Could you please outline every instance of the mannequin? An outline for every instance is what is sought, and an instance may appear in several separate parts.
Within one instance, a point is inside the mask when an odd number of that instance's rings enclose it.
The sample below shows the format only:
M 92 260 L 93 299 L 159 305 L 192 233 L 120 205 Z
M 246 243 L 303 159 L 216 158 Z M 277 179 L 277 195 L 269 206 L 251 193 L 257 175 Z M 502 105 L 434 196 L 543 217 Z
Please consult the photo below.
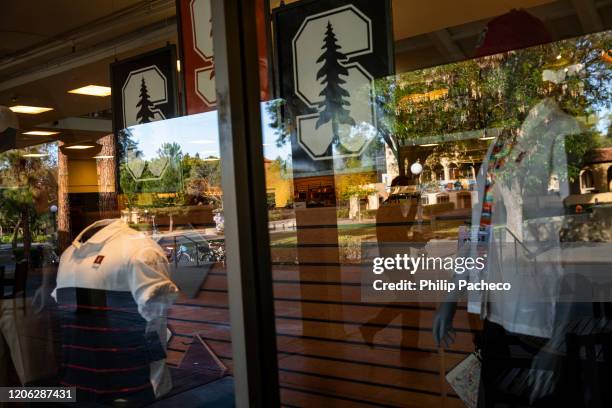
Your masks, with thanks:
M 469 280 L 478 280 L 512 282 L 513 288 L 510 292 L 470 293 L 468 297 L 468 313 L 478 313 L 485 322 L 483 337 L 484 348 L 505 354 L 505 345 L 500 349 L 500 344 L 522 344 L 533 350 L 532 367 L 528 374 L 527 382 L 531 388 L 531 402 L 551 397 L 555 390 L 555 381 L 552 377 L 553 368 L 560 360 L 540 350 L 564 337 L 565 324 L 578 317 L 588 315 L 588 311 L 578 310 L 582 305 L 559 305 L 557 301 L 566 282 L 561 258 L 562 252 L 558 235 L 551 234 L 543 238 L 531 236 L 525 228 L 530 219 L 544 219 L 553 215 L 563 215 L 563 201 L 569 194 L 564 137 L 580 133 L 580 126 L 576 120 L 559 109 L 554 100 L 549 98 L 534 106 L 517 134 L 498 139 L 491 144 L 478 176 L 478 203 L 473 207 L 471 240 L 459 248 L 458 256 L 480 256 L 484 253 L 488 255 L 487 268 L 479 276 L 470 275 Z M 449 344 L 452 340 L 452 323 L 460 293 L 454 292 L 442 303 L 434 320 L 433 333 L 437 343 Z M 532 179 L 548 181 L 554 173 L 560 181 L 558 190 L 545 208 L 527 206 L 524 197 L 532 198 L 541 194 L 541 183 L 531 184 L 525 174 L 531 175 Z M 485 370 L 496 358 L 483 352 L 483 376 L 487 382 L 493 376 Z M 535 253 L 544 258 L 537 268 L 531 260 Z M 520 252 L 509 253 L 505 248 L 514 248 L 515 241 L 519 243 Z M 490 398 L 481 397 L 483 406 L 493 406 Z M 482 395 L 488 391 L 485 384 L 480 386 Z M 486 189 L 490 190 L 492 198 L 486 193 Z M 505 154 L 494 154 L 504 150 Z
M 557 393 L 558 401 L 554 401 L 556 381 L 549 375 L 560 360 L 545 352 L 547 346 L 560 336 L 559 330 L 577 311 L 557 305 L 555 300 L 563 285 L 563 268 L 559 258 L 559 237 L 552 234 L 539 242 L 539 238 L 529 234 L 529 219 L 537 219 L 539 206 L 529 206 L 525 199 L 543 195 L 538 186 L 530 185 L 528 180 L 539 180 L 546 184 L 553 177 L 561 182 L 549 212 L 560 216 L 564 213 L 563 200 L 569 193 L 567 182 L 567 161 L 563 136 L 580 133 L 576 120 L 563 113 L 551 98 L 534 105 L 520 130 L 514 133 L 507 132 L 491 143 L 477 178 L 478 198 L 473 205 L 470 239 L 460 245 L 457 256 L 489 256 L 486 268 L 480 273 L 471 272 L 457 279 L 466 277 L 470 280 L 509 281 L 516 285 L 509 295 L 498 293 L 469 293 L 468 312 L 479 314 L 484 321 L 484 329 L 476 344 L 482 350 L 482 368 L 478 402 L 479 407 L 523 405 L 536 402 L 542 406 L 564 406 L 563 393 Z M 521 10 L 513 10 L 488 22 L 486 34 L 474 54 L 478 57 L 509 51 L 549 42 L 552 38 L 543 22 Z M 524 359 L 532 367 L 528 371 L 528 401 L 508 399 L 497 392 L 498 384 L 510 368 L 514 358 L 511 352 L 517 347 L 522 350 Z M 437 343 L 447 345 L 453 342 L 452 322 L 461 293 L 453 292 L 441 303 L 433 323 L 433 335 Z M 534 270 L 532 258 L 537 253 L 550 257 L 546 270 Z M 521 264 L 522 273 L 516 273 L 517 269 L 507 267 Z M 504 247 L 515 247 L 521 251 L 503 251 Z
M 166 311 L 177 295 L 178 290 L 169 277 L 167 260 L 163 251 L 152 239 L 132 229 L 121 219 L 99 220 L 82 231 L 61 257 L 57 278 L 57 286 L 52 294 L 58 303 L 62 319 L 62 337 L 64 368 L 61 378 L 62 385 L 76 386 L 79 400 L 106 402 L 150 402 L 168 392 L 172 386 L 168 369 L 165 364 L 166 332 Z

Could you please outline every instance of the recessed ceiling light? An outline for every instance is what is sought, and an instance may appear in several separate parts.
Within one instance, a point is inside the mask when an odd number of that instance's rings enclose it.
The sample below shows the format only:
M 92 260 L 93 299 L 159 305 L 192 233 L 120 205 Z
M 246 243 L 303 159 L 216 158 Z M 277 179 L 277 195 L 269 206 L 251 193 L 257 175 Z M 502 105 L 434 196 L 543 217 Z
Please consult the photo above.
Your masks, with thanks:
M 47 112 L 53 110 L 53 108 L 45 107 L 28 106 L 24 105 L 16 105 L 9 108 L 12 111 L 16 113 L 31 114 L 39 114 L 45 112 Z
M 64 146 L 65 149 L 79 150 L 83 150 L 92 148 L 96 147 L 93 145 L 72 145 L 68 146 Z
M 88 85 L 83 87 L 75 89 L 68 91 L 68 93 L 85 95 L 105 97 L 111 95 L 111 89 L 110 87 L 94 85 Z
M 98 159 L 111 159 L 115 157 L 111 155 L 96 155 L 98 156 L 94 156 L 93 158 Z
M 48 154 L 36 153 L 27 153 L 29 154 L 24 154 L 23 157 L 33 158 L 37 158 L 44 157 L 48 156 Z
M 41 136 L 50 136 L 59 134 L 61 132 L 53 131 L 33 130 L 34 131 L 23 132 L 22 134 L 26 135 Z
M 422 147 L 430 147 L 440 145 L 437 143 L 431 143 L 429 144 L 425 144 L 419 145 Z

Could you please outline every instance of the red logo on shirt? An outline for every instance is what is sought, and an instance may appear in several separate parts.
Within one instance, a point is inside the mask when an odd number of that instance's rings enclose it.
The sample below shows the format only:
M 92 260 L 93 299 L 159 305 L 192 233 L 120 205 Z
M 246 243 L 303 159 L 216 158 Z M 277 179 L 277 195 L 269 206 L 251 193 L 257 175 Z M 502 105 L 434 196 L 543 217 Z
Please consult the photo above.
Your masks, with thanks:
M 94 263 L 94 265 L 99 266 L 102 262 L 104 258 L 104 256 L 103 255 L 99 255 L 95 258 Z

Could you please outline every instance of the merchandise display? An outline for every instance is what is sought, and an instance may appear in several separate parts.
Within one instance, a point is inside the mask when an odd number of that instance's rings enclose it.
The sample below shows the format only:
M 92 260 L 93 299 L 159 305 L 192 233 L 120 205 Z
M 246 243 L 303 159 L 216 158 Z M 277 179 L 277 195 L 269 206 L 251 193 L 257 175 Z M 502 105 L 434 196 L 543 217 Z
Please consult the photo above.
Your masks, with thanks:
M 0 406 L 68 406 L 93 408 L 228 407 L 603 408 L 612 406 L 612 181 L 612 0 L 417 1 L 413 0 L 165 0 L 51 1 L 0 2 Z
M 166 326 L 166 311 L 176 298 L 178 290 L 169 277 L 167 260 L 161 248 L 150 238 L 132 229 L 123 220 L 101 220 L 87 227 L 61 256 L 57 278 L 57 286 L 52 295 L 57 300 L 61 315 L 63 366 L 61 383 L 66 386 L 76 386 L 79 393 L 95 400 L 151 400 L 168 392 L 172 387 L 169 371 L 165 362 L 165 352 L 167 339 Z M 92 236 L 85 238 L 88 234 L 94 232 Z
M 474 235 L 462 251 L 469 251 L 474 257 L 483 250 L 488 256 L 487 269 L 470 276 L 470 281 L 480 281 L 483 277 L 486 281 L 510 283 L 513 290 L 504 292 L 495 291 L 485 292 L 485 298 L 481 299 L 481 293 L 469 292 L 468 310 L 501 325 L 510 332 L 548 338 L 552 336 L 555 319 L 555 306 L 563 270 L 561 264 L 559 235 L 549 235 L 545 241 L 536 240 L 529 236 L 526 226 L 528 220 L 563 214 L 563 199 L 569 195 L 565 136 L 580 134 L 580 126 L 576 120 L 560 110 L 553 100 L 546 99 L 533 107 L 518 133 L 492 143 L 477 178 L 478 200 L 472 211 L 472 225 L 482 227 L 473 229 L 473 234 L 484 227 L 487 231 L 486 243 Z M 541 248 L 554 253 L 554 259 L 549 258 L 545 268 L 541 262 L 536 272 L 534 262 L 529 262 L 529 255 Z M 553 191 L 541 188 L 542 180 L 549 181 L 553 175 L 563 180 Z M 529 201 L 538 198 L 548 198 L 546 206 L 528 206 Z M 521 247 L 520 251 L 508 253 L 507 249 L 514 248 L 516 242 Z M 538 182 L 530 182 L 526 175 L 534 178 Z M 539 299 L 551 299 L 545 303 Z M 538 160 L 543 156 L 549 160 Z

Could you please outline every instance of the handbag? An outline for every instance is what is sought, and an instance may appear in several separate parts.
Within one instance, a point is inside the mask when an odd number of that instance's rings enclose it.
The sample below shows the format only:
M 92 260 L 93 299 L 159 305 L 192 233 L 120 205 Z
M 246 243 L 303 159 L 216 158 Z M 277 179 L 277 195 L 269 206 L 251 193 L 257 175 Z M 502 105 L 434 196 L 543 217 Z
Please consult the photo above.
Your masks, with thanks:
M 473 352 L 466 358 L 459 363 L 446 374 L 446 379 L 455 392 L 468 408 L 477 408 L 478 394 L 482 364 L 479 352 Z

